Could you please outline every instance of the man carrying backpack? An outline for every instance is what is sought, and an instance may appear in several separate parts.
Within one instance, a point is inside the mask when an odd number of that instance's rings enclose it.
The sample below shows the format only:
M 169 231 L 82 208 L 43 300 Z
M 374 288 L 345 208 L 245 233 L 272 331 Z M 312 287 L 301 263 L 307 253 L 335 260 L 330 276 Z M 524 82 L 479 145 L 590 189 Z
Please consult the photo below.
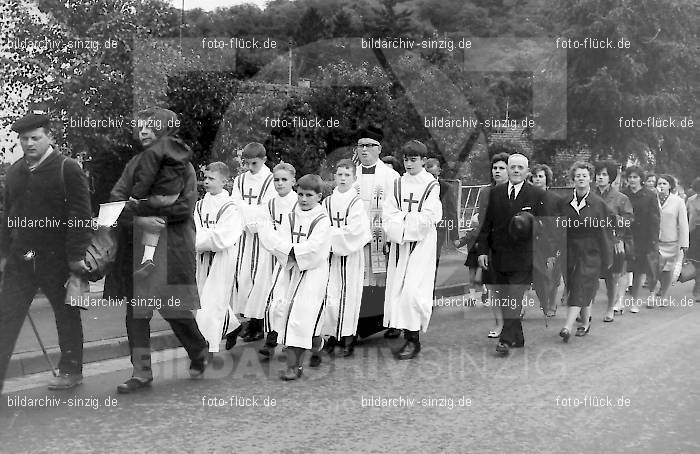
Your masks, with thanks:
M 52 135 L 49 118 L 41 113 L 31 113 L 14 122 L 11 129 L 18 133 L 24 155 L 7 170 L 4 192 L 4 209 L 0 223 L 0 269 L 2 276 L 0 287 L 0 392 L 7 367 L 24 320 L 38 288 L 42 289 L 54 311 L 61 355 L 58 374 L 49 385 L 49 389 L 70 389 L 82 383 L 82 359 L 83 339 L 80 308 L 66 304 L 66 290 L 64 286 L 70 274 L 81 274 L 87 271 L 84 259 L 91 237 L 90 221 L 91 217 L 90 198 L 87 179 L 77 162 L 62 155 L 52 147 Z

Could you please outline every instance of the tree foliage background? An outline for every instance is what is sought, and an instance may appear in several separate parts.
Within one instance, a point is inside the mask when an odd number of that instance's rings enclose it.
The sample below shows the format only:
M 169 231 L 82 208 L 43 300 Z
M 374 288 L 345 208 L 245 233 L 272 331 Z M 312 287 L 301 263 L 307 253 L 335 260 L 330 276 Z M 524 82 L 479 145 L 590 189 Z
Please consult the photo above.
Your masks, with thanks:
M 181 135 L 195 150 L 195 165 L 219 158 L 235 166 L 235 152 L 251 141 L 265 143 L 271 162 L 290 161 L 302 174 L 329 168 L 335 160 L 348 155 L 357 129 L 372 123 L 385 129 L 385 153 L 396 153 L 402 143 L 414 137 L 424 141 L 446 164 L 446 176 L 486 181 L 483 162 L 494 147 L 486 147 L 496 130 L 483 125 L 485 119 L 533 117 L 532 87 L 536 80 L 552 74 L 523 71 L 476 71 L 464 53 L 442 49 L 416 49 L 409 53 L 357 47 L 361 37 L 447 40 L 457 43 L 461 38 L 568 39 L 594 38 L 631 41 L 628 49 L 567 50 L 567 98 L 550 102 L 567 102 L 564 140 L 534 140 L 533 159 L 551 164 L 562 150 L 585 147 L 595 156 L 608 154 L 624 162 L 630 157 L 655 170 L 675 172 L 685 183 L 700 173 L 697 124 L 692 128 L 620 128 L 618 118 L 689 117 L 697 123 L 700 62 L 698 43 L 699 6 L 695 0 L 531 0 L 520 2 L 484 0 L 272 0 L 263 10 L 249 4 L 211 11 L 186 10 L 181 31 L 179 11 L 163 0 L 35 0 L 7 0 L 0 5 L 0 85 L 5 105 L 0 114 L 0 126 L 6 126 L 36 103 L 44 103 L 65 126 L 56 139 L 71 152 L 91 155 L 96 201 L 103 201 L 125 162 L 137 149 L 130 126 L 99 128 L 70 127 L 71 118 L 130 119 L 141 104 L 159 104 L 181 114 Z M 275 40 L 276 49 L 238 49 L 224 54 L 201 49 L 202 38 L 227 40 L 232 37 Z M 481 123 L 475 128 L 426 128 L 425 117 L 475 118 Z M 338 125 L 304 128 L 271 125 L 271 120 L 286 120 L 288 126 L 295 118 L 317 118 L 323 122 L 336 120 Z M 536 49 L 513 52 L 495 51 L 494 60 L 509 61 L 536 59 Z M 290 42 L 292 47 L 292 84 L 309 79 L 311 89 L 287 89 Z M 61 44 L 48 48 L 17 47 L 24 38 Z M 98 49 L 77 49 L 66 44 L 77 39 L 101 42 Z M 108 39 L 118 43 L 111 49 L 103 45 Z M 179 48 L 180 30 L 185 44 Z

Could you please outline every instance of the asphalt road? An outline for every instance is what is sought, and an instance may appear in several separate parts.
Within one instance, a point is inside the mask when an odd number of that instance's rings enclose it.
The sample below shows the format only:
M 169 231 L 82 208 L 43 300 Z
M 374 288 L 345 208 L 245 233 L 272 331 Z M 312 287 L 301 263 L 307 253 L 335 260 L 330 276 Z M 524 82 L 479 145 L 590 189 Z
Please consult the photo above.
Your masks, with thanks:
M 492 324 L 488 308 L 459 306 L 459 296 L 453 306 L 436 309 L 418 359 L 397 362 L 390 353 L 401 344 L 378 337 L 365 340 L 350 359 L 326 357 L 319 370 L 306 367 L 302 380 L 286 383 L 276 377 L 283 364 L 279 356 L 269 364 L 259 364 L 255 353 L 258 343 L 238 346 L 231 353 L 220 353 L 204 380 L 193 381 L 186 378 L 187 360 L 181 350 L 160 352 L 152 388 L 135 395 L 118 395 L 114 387 L 129 376 L 128 360 L 119 360 L 88 366 L 84 384 L 74 391 L 53 393 L 45 389 L 46 375 L 9 381 L 0 404 L 0 452 L 383 452 L 411 452 L 477 453 L 492 452 L 683 453 L 700 452 L 699 307 L 669 307 L 624 314 L 613 323 L 602 323 L 602 293 L 598 296 L 591 335 L 563 344 L 557 334 L 563 323 L 563 307 L 547 329 L 537 309 L 529 310 L 524 323 L 526 346 L 505 358 L 495 356 L 495 341 L 485 338 Z M 25 399 L 58 398 L 52 406 L 31 407 Z M 674 301 L 679 305 L 690 286 L 673 287 Z

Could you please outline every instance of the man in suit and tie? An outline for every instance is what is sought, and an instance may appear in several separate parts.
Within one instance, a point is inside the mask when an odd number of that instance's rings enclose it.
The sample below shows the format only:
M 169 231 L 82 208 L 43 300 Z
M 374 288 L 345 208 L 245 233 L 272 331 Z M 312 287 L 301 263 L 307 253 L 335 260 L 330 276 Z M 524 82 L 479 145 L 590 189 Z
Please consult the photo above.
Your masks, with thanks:
M 529 166 L 528 159 L 521 154 L 512 154 L 508 160 L 508 182 L 497 185 L 490 191 L 488 207 L 478 241 L 478 264 L 485 269 L 491 267 L 494 292 L 493 304 L 499 304 L 503 312 L 504 324 L 496 351 L 503 356 L 508 355 L 510 348 L 524 347 L 524 339 L 520 317 L 522 299 L 525 291 L 532 281 L 533 256 L 532 223 L 540 217 L 548 215 L 544 202 L 544 191 L 525 181 Z M 547 261 L 549 267 L 554 263 L 550 256 Z M 489 250 L 492 256 L 489 261 Z

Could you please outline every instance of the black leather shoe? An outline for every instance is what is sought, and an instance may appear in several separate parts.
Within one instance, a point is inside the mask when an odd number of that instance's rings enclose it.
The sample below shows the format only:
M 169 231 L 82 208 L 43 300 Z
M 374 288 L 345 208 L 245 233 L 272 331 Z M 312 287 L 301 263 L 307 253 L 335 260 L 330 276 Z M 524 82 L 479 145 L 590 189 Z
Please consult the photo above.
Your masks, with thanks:
M 241 324 L 239 327 L 225 336 L 226 340 L 225 349 L 228 350 L 232 349 L 236 344 L 237 343 L 237 339 L 242 331 L 243 327 Z
M 394 328 L 389 328 L 385 331 L 384 336 L 385 338 L 390 339 L 398 338 L 401 334 L 401 330 Z
M 152 273 L 156 266 L 154 262 L 150 259 L 145 262 L 139 265 L 139 266 L 134 272 L 133 277 L 136 279 L 144 279 L 148 277 Z
M 311 356 L 309 364 L 310 367 L 319 367 L 322 361 L 321 357 L 318 353 L 314 352 Z
M 189 371 L 190 378 L 195 379 L 199 379 L 203 378 L 204 373 L 208 364 L 209 353 L 207 348 L 204 353 L 200 355 L 198 359 L 191 361 Z
M 509 354 L 510 348 L 508 344 L 504 342 L 499 342 L 496 348 L 496 352 L 500 354 L 502 356 L 506 356 Z
M 351 343 L 350 345 L 347 345 L 343 346 L 342 355 L 344 357 L 349 357 L 353 355 L 354 353 L 354 347 Z
M 421 346 L 419 342 L 415 342 L 413 341 L 407 340 L 400 350 L 397 353 L 397 359 L 402 360 L 406 360 L 411 359 L 417 356 L 421 349 Z
M 337 341 L 335 337 L 331 336 L 332 337 L 329 337 L 322 349 L 322 351 L 323 351 L 330 355 L 334 354 L 334 350 L 336 345 L 337 345 Z
M 144 380 L 133 377 L 121 384 L 117 386 L 117 392 L 124 394 L 132 393 L 139 390 L 144 388 L 149 387 L 153 379 Z

